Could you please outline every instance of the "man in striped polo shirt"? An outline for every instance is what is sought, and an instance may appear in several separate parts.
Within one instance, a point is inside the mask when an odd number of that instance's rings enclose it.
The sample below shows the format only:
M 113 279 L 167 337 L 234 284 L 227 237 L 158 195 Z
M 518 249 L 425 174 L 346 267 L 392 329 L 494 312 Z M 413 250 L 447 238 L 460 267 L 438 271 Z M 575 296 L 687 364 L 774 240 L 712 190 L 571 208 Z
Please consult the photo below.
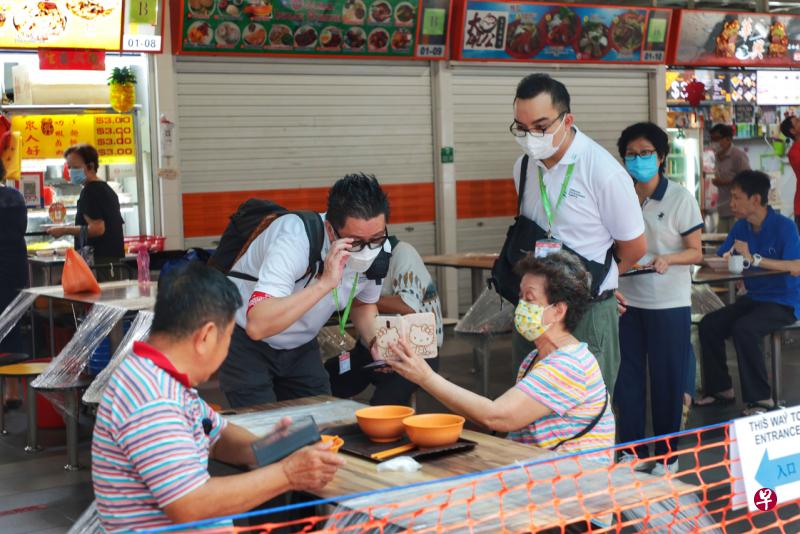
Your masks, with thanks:
M 97 507 L 103 528 L 109 532 L 157 527 L 241 513 L 289 490 L 313 490 L 322 488 L 330 481 L 343 461 L 321 444 L 301 449 L 278 463 L 236 475 L 211 478 L 208 472 L 209 457 L 233 464 L 254 466 L 255 460 L 250 444 L 257 438 L 247 430 L 227 423 L 199 397 L 195 387 L 209 378 L 218 368 L 227 354 L 236 310 L 242 302 L 235 286 L 219 271 L 195 263 L 171 272 L 160 284 L 149 341 L 135 343 L 132 352 L 114 373 L 99 406 L 92 447 L 92 474 Z

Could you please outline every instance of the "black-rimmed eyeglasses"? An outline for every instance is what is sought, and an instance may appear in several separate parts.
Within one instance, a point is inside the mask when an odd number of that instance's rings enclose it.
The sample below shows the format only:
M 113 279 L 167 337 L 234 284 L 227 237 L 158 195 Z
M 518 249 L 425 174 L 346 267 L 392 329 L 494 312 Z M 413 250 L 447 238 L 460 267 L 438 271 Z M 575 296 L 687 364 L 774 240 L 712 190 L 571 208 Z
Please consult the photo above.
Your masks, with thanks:
M 527 129 L 520 125 L 517 121 L 513 121 L 509 128 L 512 135 L 521 138 L 529 134 L 534 137 L 543 137 L 547 134 L 549 129 L 551 128 L 565 116 L 566 112 L 560 114 L 551 122 L 546 127 L 540 128 Z
M 384 236 L 367 241 L 365 241 L 358 239 L 354 239 L 351 245 L 348 249 L 349 252 L 361 252 L 365 247 L 373 250 L 378 249 L 383 247 L 388 238 L 388 230 L 384 229 Z M 334 229 L 334 234 L 337 239 L 342 239 L 337 230 Z

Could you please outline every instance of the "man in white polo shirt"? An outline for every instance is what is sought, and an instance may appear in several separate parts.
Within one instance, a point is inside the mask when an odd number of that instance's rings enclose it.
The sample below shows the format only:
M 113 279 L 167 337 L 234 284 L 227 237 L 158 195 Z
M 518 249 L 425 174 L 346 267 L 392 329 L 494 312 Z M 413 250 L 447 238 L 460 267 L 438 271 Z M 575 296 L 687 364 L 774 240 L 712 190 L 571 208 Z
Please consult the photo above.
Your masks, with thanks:
M 514 105 L 514 120 L 509 129 L 526 153 L 514 165 L 514 179 L 518 192 L 522 189 L 521 214 L 539 228 L 528 245 L 538 255 L 565 248 L 580 256 L 593 278 L 594 301 L 573 334 L 580 340 L 586 342 L 597 360 L 608 388 L 613 391 L 620 360 L 617 301 L 614 297 L 620 271 L 626 271 L 647 252 L 642 213 L 629 175 L 610 153 L 577 129 L 570 108 L 570 97 L 565 85 L 547 75 L 537 73 L 526 77 L 518 84 Z M 512 345 L 516 362 L 520 362 L 534 347 L 515 332 Z M 525 185 L 521 186 L 521 174 Z
M 238 407 L 330 393 L 330 381 L 322 363 L 316 335 L 334 313 L 342 335 L 349 319 L 369 346 L 374 340 L 374 318 L 378 313 L 376 303 L 380 297 L 381 287 L 368 270 L 385 246 L 388 237 L 386 226 L 389 215 L 388 199 L 374 177 L 360 174 L 346 176 L 336 182 L 329 192 L 327 213 L 320 215 L 325 227 L 321 256 L 325 258 L 323 273 L 309 280 L 309 241 L 303 221 L 297 215 L 289 214 L 281 216 L 250 244 L 247 250 L 233 266 L 232 271 L 258 277 L 256 282 L 232 277 L 246 303 L 238 311 L 228 356 L 220 369 L 220 385 L 231 405 Z

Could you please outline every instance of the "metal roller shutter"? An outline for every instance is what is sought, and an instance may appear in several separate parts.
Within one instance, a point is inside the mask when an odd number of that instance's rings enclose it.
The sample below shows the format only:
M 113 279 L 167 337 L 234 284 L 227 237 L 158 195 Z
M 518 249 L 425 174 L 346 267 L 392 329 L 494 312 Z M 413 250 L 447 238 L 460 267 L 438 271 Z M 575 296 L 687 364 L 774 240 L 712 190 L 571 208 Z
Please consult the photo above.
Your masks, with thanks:
M 513 101 L 516 85 L 522 77 L 532 72 L 548 72 L 566 85 L 571 95 L 572 109 L 579 128 L 614 154 L 616 140 L 623 129 L 634 122 L 648 120 L 650 111 L 648 75 L 647 70 L 550 70 L 534 65 L 519 67 L 455 64 L 453 72 L 454 129 L 458 194 L 458 250 L 466 252 L 498 252 L 511 222 L 516 200 L 512 179 L 512 166 L 521 153 L 507 129 L 513 118 Z M 469 273 L 462 272 L 459 281 L 460 311 L 466 310 L 471 302 Z
M 433 154 L 430 67 L 426 62 L 372 62 L 366 63 L 302 60 L 203 59 L 182 57 L 176 61 L 180 152 L 186 246 L 207 244 L 219 235 L 220 214 L 208 210 L 218 205 L 224 217 L 244 198 L 256 195 L 281 201 L 291 208 L 324 209 L 327 187 L 344 174 L 361 171 L 376 175 L 389 193 L 393 208 L 391 230 L 414 244 L 422 254 L 434 252 Z

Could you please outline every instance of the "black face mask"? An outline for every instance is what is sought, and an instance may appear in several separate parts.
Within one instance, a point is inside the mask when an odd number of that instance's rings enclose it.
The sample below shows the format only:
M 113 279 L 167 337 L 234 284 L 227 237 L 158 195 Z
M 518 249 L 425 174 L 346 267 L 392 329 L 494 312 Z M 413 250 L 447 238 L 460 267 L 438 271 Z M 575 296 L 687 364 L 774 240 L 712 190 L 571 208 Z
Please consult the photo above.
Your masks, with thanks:
M 386 276 L 388 272 L 391 257 L 391 253 L 382 248 L 380 252 L 369 268 L 364 274 L 367 279 L 375 281 L 378 285 L 382 284 L 382 281 Z

